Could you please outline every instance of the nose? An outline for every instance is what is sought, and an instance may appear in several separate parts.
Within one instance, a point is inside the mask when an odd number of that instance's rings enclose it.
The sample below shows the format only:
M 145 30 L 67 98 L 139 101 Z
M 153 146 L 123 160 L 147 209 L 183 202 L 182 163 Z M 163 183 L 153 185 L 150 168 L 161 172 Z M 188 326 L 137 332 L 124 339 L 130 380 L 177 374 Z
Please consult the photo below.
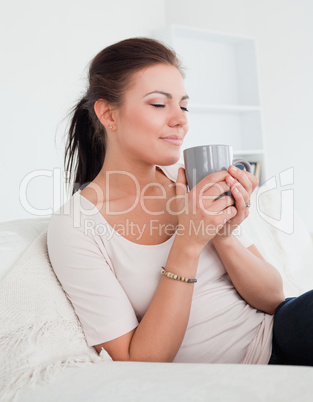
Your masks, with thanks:
M 178 107 L 173 108 L 169 121 L 169 126 L 172 127 L 178 126 L 183 127 L 187 125 L 188 123 L 188 121 L 186 113 L 180 106 L 176 106 Z

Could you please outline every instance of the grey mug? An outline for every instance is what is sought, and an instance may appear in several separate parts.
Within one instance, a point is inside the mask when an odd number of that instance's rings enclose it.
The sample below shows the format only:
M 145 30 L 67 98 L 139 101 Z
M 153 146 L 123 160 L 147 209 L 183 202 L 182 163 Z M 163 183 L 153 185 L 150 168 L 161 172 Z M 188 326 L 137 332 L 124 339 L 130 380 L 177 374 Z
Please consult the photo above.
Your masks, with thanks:
M 212 144 L 214 145 L 208 145 L 198 146 L 186 149 L 183 151 L 184 158 L 186 177 L 189 189 L 191 189 L 206 176 L 217 171 L 228 170 L 229 166 L 233 165 L 250 172 L 251 170 L 251 165 L 244 159 L 233 159 L 233 154 L 232 147 L 228 145 Z

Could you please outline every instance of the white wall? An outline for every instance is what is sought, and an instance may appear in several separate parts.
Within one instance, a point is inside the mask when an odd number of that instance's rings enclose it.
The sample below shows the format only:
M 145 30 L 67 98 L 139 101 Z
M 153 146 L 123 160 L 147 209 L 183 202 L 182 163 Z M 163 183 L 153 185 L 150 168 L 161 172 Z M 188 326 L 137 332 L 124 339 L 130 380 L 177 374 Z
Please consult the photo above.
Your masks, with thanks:
M 117 0 L 113 1 L 99 0 L 33 1 L 13 0 L 2 7 L 0 18 L 0 38 L 1 54 L 0 77 L 1 130 L 0 134 L 1 202 L 0 221 L 32 216 L 23 209 L 19 199 L 19 187 L 23 179 L 28 173 L 38 169 L 52 170 L 62 166 L 64 124 L 63 119 L 83 90 L 87 64 L 98 51 L 107 45 L 123 38 L 138 35 L 148 35 L 166 23 L 175 23 L 255 37 L 258 50 L 268 170 L 269 176 L 276 175 L 293 165 L 294 172 L 295 207 L 313 233 L 313 215 L 312 210 L 313 188 L 310 175 L 311 159 L 310 153 L 313 148 L 313 120 L 311 116 L 313 103 L 313 2 L 308 0 L 165 0 L 156 2 L 151 0 Z M 31 180 L 28 189 L 29 204 L 39 208 L 55 208 L 62 200 L 53 201 L 52 178 L 44 177 Z
M 63 138 L 65 126 L 64 119 L 84 89 L 87 66 L 92 57 L 107 45 L 128 37 L 150 35 L 152 30 L 164 25 L 165 21 L 164 5 L 163 1 L 144 0 L 88 0 L 56 0 L 52 1 L 12 0 L 1 7 L 0 20 L 0 45 L 1 53 L 0 76 L 0 108 L 1 112 L 0 155 L 1 182 L 0 195 L 1 202 L 0 221 L 33 217 L 22 206 L 19 197 L 19 190 L 24 177 L 31 172 L 39 170 L 46 170 L 46 175 L 55 169 L 55 180 L 51 177 L 43 176 L 32 179 L 27 187 L 28 204 L 38 209 L 56 208 L 63 202 L 59 195 L 53 199 L 53 182 L 57 185 L 58 168 L 63 167 Z
M 276 176 L 279 180 L 279 173 L 291 167 L 294 168 L 294 186 L 285 187 L 294 189 L 295 210 L 304 220 L 309 230 L 313 233 L 313 189 L 311 176 L 313 141 L 313 121 L 312 117 L 313 99 L 313 6 L 312 0 L 178 0 L 165 1 L 167 22 L 231 33 L 254 37 L 257 44 L 263 111 L 265 146 L 267 157 L 268 177 Z

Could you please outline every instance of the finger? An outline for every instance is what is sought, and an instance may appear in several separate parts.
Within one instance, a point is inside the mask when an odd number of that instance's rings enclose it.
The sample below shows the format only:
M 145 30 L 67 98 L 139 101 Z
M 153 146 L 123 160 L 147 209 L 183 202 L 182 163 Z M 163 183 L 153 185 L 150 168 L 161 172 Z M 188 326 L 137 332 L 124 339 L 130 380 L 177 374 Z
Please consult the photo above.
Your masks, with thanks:
M 246 183 L 248 188 L 246 189 L 249 190 L 251 185 L 251 193 L 253 192 L 258 185 L 259 184 L 259 180 L 253 175 L 249 172 L 238 169 L 237 170 L 232 167 L 230 167 L 229 172 L 233 175 L 229 177 L 231 177 L 235 180 L 241 181 L 243 185 Z M 226 180 L 227 182 L 227 177 Z
M 246 172 L 246 175 L 251 182 L 252 184 L 253 190 L 251 191 L 254 191 L 257 186 L 258 186 L 259 182 L 258 178 L 251 173 L 250 172 Z
M 203 178 L 196 186 L 197 188 L 197 186 L 200 188 L 204 186 L 205 185 L 207 185 L 207 187 L 214 184 L 215 183 L 225 181 L 225 179 L 229 174 L 227 170 L 223 170 L 221 171 L 215 172 L 208 175 Z
M 203 195 L 211 196 L 213 198 L 211 199 L 216 199 L 220 197 L 224 194 L 229 192 L 231 188 L 225 181 L 220 181 L 222 182 L 213 183 L 209 183 L 203 184 L 203 185 L 200 190 L 200 194 Z
M 224 196 L 222 197 L 221 197 L 217 200 L 215 200 L 214 205 L 214 206 L 217 210 L 221 211 L 235 205 L 235 199 L 231 196 Z
M 233 178 L 237 180 L 245 189 L 250 194 L 251 194 L 254 188 L 253 189 L 253 184 L 250 178 L 253 177 L 249 172 L 244 171 L 235 167 L 236 166 L 230 166 L 229 171 L 229 172 Z M 248 175 L 249 173 L 249 177 Z
M 230 223 L 230 222 L 238 213 L 238 212 L 236 208 L 237 207 L 231 206 L 226 209 L 222 211 L 221 215 L 223 220 L 223 224 Z
M 235 188 L 241 193 L 244 200 L 246 204 L 250 202 L 250 198 L 251 194 L 248 192 L 246 190 L 237 180 L 234 185 L 231 188 L 231 193 L 234 188 Z
M 220 183 L 216 183 L 206 190 L 205 188 L 206 186 L 203 187 L 202 191 L 200 191 L 198 196 L 199 202 L 200 207 L 207 211 L 212 211 L 215 213 L 220 212 L 221 210 L 234 203 L 233 197 L 228 195 L 232 193 L 230 193 L 230 187 L 224 182 Z
M 235 200 L 235 206 L 238 212 L 238 215 L 244 217 L 242 218 L 246 218 L 249 214 L 249 208 L 247 208 L 247 203 L 248 205 L 249 200 L 245 200 L 245 199 L 242 193 L 239 189 L 240 186 L 236 185 L 234 185 L 231 190 L 232 192 L 232 194 Z
M 200 199 L 199 205 L 203 212 L 208 215 L 220 215 L 225 210 L 229 208 L 230 207 L 235 205 L 235 201 L 233 197 L 229 196 L 223 196 L 217 200 L 211 201 L 211 197 L 207 197 Z

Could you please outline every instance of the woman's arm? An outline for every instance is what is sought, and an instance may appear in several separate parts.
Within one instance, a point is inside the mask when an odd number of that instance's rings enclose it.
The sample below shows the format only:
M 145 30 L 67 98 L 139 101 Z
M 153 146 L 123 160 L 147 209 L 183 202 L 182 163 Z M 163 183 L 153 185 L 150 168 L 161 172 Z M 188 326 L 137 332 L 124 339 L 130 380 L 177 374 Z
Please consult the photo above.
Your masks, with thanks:
M 99 353 L 102 347 L 109 353 L 113 360 L 153 361 L 170 362 L 174 359 L 182 343 L 188 323 L 194 286 L 198 284 L 186 283 L 169 278 L 162 275 L 158 287 L 150 304 L 144 316 L 136 329 L 114 340 L 95 346 Z M 166 265 L 166 270 L 183 277 L 190 278 L 195 278 L 197 270 L 198 260 L 204 246 L 213 238 L 220 227 L 229 219 L 235 216 L 236 210 L 232 205 L 234 200 L 230 197 L 223 197 L 217 201 L 213 200 L 231 188 L 225 182 L 226 172 L 221 172 L 211 175 L 203 180 L 202 184 L 187 194 L 184 173 L 180 170 L 176 188 L 178 211 L 185 211 L 179 214 L 179 226 L 185 230 L 180 230 L 180 234 L 176 234 Z M 217 228 L 215 233 L 202 232 L 198 233 L 191 229 L 198 226 L 202 221 Z M 202 203 L 199 203 L 200 194 L 207 196 Z M 200 191 L 203 184 L 207 185 L 207 189 L 204 193 Z
M 102 346 L 109 354 L 113 360 L 134 361 L 171 362 L 175 358 L 183 339 L 187 326 L 190 310 L 194 284 L 190 283 L 186 283 L 168 278 L 160 274 L 160 283 L 148 308 L 145 314 L 137 328 L 129 333 L 117 339 L 95 346 L 99 353 Z M 177 237 L 174 241 L 166 266 L 167 270 L 188 278 L 194 278 L 196 274 L 199 254 L 196 250 L 194 252 L 183 243 L 182 238 Z
M 247 249 L 231 234 L 234 229 L 238 227 L 249 214 L 249 209 L 247 206 L 250 202 L 251 195 L 258 183 L 256 178 L 249 173 L 233 167 L 230 167 L 229 171 L 230 175 L 226 177 L 226 182 L 230 185 L 237 212 L 235 217 L 227 222 L 219 233 L 212 241 L 231 279 L 239 294 L 252 306 L 270 314 L 274 314 L 276 308 L 284 299 L 283 289 L 281 276 L 276 269 L 264 260 L 254 245 Z
M 254 245 L 246 248 L 242 245 L 240 241 L 233 236 L 221 236 L 217 235 L 212 241 L 226 269 L 231 280 L 238 292 L 249 304 L 255 308 L 273 315 L 277 307 L 285 298 L 284 296 L 281 276 L 275 268 L 264 260 Z

